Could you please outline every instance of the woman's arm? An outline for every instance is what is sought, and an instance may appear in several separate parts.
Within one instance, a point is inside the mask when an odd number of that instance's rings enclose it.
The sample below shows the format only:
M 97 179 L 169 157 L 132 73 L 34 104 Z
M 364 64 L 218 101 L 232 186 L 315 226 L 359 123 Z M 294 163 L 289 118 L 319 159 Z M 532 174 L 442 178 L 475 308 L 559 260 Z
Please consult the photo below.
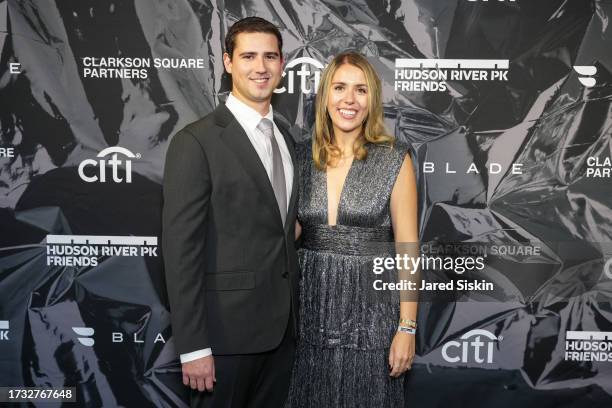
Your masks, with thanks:
M 418 257 L 418 237 L 416 180 L 410 155 L 406 155 L 391 194 L 390 211 L 397 252 L 413 257 Z M 403 332 L 397 332 L 392 343 L 389 358 L 389 363 L 391 367 L 391 376 L 398 376 L 411 367 L 415 352 L 415 335 Z M 400 294 L 400 319 L 416 320 L 418 303 L 416 299 L 416 292 L 410 291 Z M 419 282 L 419 272 L 402 269 L 397 271 L 400 281 L 404 279 Z

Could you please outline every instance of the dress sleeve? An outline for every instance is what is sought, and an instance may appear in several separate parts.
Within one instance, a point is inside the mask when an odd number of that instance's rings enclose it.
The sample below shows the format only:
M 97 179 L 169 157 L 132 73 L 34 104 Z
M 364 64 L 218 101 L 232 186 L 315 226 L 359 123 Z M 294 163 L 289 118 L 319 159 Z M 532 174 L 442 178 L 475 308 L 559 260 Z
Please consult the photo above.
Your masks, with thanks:
M 411 158 L 415 159 L 414 158 L 411 147 L 407 144 L 403 142 L 396 142 L 391 150 L 390 154 L 391 158 L 390 169 L 389 174 L 392 180 L 391 189 L 394 186 L 398 176 L 403 163 L 405 159 L 406 155 L 411 155 Z M 412 162 L 415 163 L 414 159 Z

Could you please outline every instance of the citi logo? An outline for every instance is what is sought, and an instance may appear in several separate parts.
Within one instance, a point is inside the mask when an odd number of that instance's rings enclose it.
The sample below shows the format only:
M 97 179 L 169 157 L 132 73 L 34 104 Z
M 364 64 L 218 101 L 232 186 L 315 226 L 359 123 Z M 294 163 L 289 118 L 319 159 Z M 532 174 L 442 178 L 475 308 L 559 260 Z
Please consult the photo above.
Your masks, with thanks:
M 596 85 L 596 81 L 593 77 L 597 72 L 597 68 L 594 66 L 573 66 L 573 69 L 580 75 L 578 79 L 581 84 L 586 87 L 592 87 Z
M 80 344 L 90 347 L 94 345 L 95 342 L 93 338 L 91 338 L 94 334 L 94 330 L 93 328 L 85 327 L 72 327 L 72 329 L 77 335 L 82 336 L 77 338 Z
M 125 148 L 117 146 L 113 146 L 103 150 L 96 156 L 100 160 L 86 159 L 79 164 L 78 173 L 82 180 L 89 183 L 98 182 L 98 181 L 103 183 L 107 181 L 107 170 L 111 170 L 111 176 L 112 181 L 119 183 L 123 182 L 132 183 L 132 164 L 131 159 L 140 159 L 141 155 L 132 153 L 131 151 Z M 119 176 L 119 168 L 125 167 L 125 179 Z M 98 170 L 92 173 L 89 170 L 87 175 L 84 170 L 89 167 Z M 119 156 L 126 156 L 123 160 Z M 104 159 L 108 157 L 111 159 Z
M 290 61 L 285 65 L 285 69 L 282 75 L 283 78 L 287 77 L 287 85 L 278 88 L 273 91 L 276 93 L 287 93 L 292 94 L 296 92 L 296 76 L 298 77 L 299 87 L 299 91 L 304 94 L 316 93 L 319 84 L 321 73 L 325 66 L 325 65 L 314 59 L 309 57 L 301 57 Z M 293 68 L 301 65 L 300 70 L 294 70 Z M 311 77 L 313 81 L 312 86 L 309 84 Z
M 9 335 L 9 321 L 5 320 L 0 320 L 0 341 L 5 341 L 9 340 L 8 333 Z
M 475 329 L 463 334 L 460 338 L 461 341 L 450 341 L 445 344 L 442 349 L 442 356 L 445 361 L 452 363 L 460 362 L 465 363 L 473 362 L 491 364 L 493 363 L 494 349 L 495 342 L 502 340 L 501 335 L 499 338 L 487 330 L 479 329 Z

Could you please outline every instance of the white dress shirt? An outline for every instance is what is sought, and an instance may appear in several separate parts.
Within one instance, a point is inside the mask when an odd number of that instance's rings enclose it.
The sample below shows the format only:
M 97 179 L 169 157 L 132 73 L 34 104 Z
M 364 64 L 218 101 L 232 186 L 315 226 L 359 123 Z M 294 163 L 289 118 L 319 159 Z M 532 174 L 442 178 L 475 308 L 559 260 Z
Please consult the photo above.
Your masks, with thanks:
M 271 105 L 268 113 L 264 116 L 235 97 L 230 93 L 225 105 L 232 113 L 244 130 L 252 144 L 265 168 L 271 183 L 272 183 L 272 148 L 271 143 L 265 135 L 257 128 L 262 118 L 266 118 L 273 122 L 273 110 Z M 286 184 L 287 200 L 287 207 L 289 204 L 293 181 L 293 166 L 290 154 L 284 138 L 282 134 L 274 123 L 274 135 L 279 148 L 283 164 Z
M 271 105 L 268 113 L 264 116 L 241 101 L 230 93 L 226 101 L 226 106 L 237 120 L 245 132 L 258 155 L 268 175 L 269 180 L 272 184 L 272 147 L 270 141 L 257 127 L 262 118 L 266 118 L 273 122 L 273 110 Z M 287 198 L 287 206 L 289 206 L 290 198 L 293 185 L 293 175 L 294 169 L 290 154 L 284 138 L 282 134 L 274 123 L 274 135 L 280 151 L 285 175 Z M 212 354 L 211 348 L 207 348 L 180 355 L 180 362 L 184 363 L 208 356 Z

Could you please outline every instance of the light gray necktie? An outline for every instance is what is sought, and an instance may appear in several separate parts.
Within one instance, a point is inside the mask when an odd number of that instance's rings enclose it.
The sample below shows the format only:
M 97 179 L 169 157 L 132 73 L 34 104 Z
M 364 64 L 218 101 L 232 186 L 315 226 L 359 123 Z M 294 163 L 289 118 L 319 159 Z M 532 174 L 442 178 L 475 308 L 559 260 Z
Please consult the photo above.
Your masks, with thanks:
M 287 199 L 285 175 L 280 150 L 274 136 L 273 124 L 272 121 L 263 117 L 257 127 L 269 140 L 271 142 L 272 152 L 272 178 L 271 182 L 273 189 L 279 208 L 283 224 L 285 224 L 287 208 Z

